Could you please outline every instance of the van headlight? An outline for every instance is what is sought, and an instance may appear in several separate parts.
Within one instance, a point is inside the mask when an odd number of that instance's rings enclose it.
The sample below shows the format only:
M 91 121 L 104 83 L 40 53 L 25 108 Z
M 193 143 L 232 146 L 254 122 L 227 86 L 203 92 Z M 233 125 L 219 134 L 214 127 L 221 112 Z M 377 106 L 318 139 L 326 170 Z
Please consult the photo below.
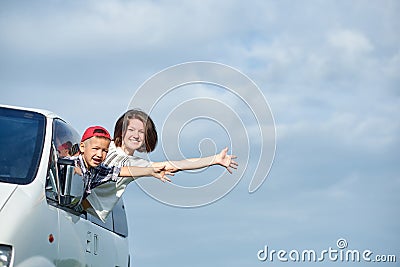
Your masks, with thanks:
M 12 247 L 7 245 L 0 245 L 0 267 L 9 267 L 11 263 L 12 249 Z

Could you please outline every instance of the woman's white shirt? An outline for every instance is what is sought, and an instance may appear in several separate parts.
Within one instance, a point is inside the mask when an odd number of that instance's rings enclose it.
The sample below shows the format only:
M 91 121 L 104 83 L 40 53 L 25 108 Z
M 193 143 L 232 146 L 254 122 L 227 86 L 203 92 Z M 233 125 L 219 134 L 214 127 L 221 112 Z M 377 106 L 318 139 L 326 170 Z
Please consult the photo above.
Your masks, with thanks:
M 121 197 L 125 190 L 127 185 L 137 177 L 121 177 L 115 182 L 108 182 L 97 187 L 93 188 L 87 198 L 88 202 L 91 204 L 91 208 L 87 209 L 87 212 L 97 216 L 104 222 L 109 214 L 115 206 Z M 116 147 L 114 143 L 111 142 L 107 156 L 104 163 L 109 166 L 129 166 L 148 167 L 153 163 L 142 158 L 135 156 L 131 156 L 125 153 L 120 147 Z

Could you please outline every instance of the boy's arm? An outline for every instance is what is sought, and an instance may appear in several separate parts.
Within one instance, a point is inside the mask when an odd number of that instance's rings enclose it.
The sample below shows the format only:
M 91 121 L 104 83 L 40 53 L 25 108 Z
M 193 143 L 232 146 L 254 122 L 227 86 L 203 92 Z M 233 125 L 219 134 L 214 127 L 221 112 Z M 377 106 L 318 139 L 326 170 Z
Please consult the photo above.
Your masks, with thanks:
M 126 177 L 135 177 L 152 176 L 164 182 L 166 181 L 171 182 L 171 180 L 165 175 L 174 175 L 167 171 L 165 170 L 165 166 L 151 167 L 145 167 L 127 166 L 123 166 L 125 167 L 121 167 L 121 172 L 120 170 L 119 176 Z
M 233 160 L 237 157 L 234 155 L 227 155 L 228 148 L 224 148 L 220 153 L 213 156 L 206 157 L 202 158 L 194 158 L 177 161 L 156 162 L 152 163 L 151 167 L 157 167 L 164 166 L 166 170 L 171 171 L 169 172 L 174 172 L 182 170 L 188 170 L 197 169 L 214 165 L 220 165 L 226 168 L 228 172 L 232 173 L 232 169 L 237 169 L 238 163 Z

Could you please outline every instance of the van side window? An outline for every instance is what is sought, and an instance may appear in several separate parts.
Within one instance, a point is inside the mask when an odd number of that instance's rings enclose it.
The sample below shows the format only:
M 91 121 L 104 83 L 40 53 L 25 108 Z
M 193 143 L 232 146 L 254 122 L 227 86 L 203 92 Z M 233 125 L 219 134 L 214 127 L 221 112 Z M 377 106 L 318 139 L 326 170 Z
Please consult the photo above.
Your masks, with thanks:
M 77 155 L 78 150 L 80 138 L 79 134 L 73 128 L 63 121 L 59 119 L 55 119 L 53 122 L 53 129 L 52 144 L 55 148 L 51 150 L 48 169 L 46 184 L 46 195 L 47 199 L 54 202 L 58 202 L 58 195 L 64 186 L 64 181 L 61 180 L 59 184 L 57 183 L 58 179 L 57 169 L 56 162 L 60 158 Z

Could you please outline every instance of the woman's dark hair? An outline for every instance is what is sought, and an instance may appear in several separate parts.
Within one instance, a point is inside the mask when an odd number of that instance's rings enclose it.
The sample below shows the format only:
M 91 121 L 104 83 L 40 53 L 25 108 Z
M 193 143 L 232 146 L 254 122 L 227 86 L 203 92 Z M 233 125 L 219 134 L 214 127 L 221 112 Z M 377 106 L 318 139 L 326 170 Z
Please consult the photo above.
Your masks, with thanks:
M 146 153 L 152 152 L 155 148 L 157 144 L 158 140 L 156 128 L 154 123 L 150 117 L 144 112 L 140 110 L 136 109 L 132 109 L 127 111 L 119 118 L 115 124 L 114 129 L 114 142 L 117 147 L 121 147 L 122 143 L 123 137 L 126 133 L 130 118 L 131 119 L 137 119 L 141 121 L 144 125 L 145 135 L 144 145 L 138 149 L 138 152 L 148 152 Z

